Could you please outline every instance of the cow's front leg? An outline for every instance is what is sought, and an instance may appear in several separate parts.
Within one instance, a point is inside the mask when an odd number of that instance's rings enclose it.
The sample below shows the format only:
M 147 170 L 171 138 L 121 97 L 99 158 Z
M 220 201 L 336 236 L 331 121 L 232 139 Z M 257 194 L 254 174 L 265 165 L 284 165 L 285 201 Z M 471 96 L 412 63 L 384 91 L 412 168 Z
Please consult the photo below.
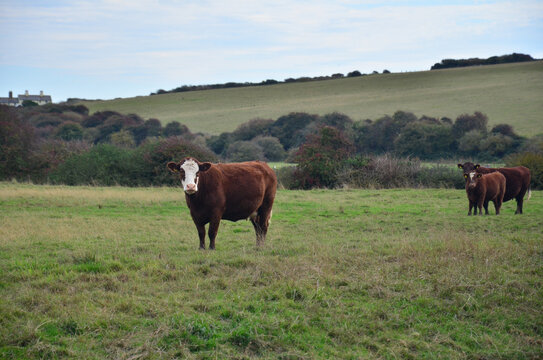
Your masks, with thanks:
M 201 250 L 205 250 L 205 235 L 206 231 L 205 229 L 205 225 L 197 224 L 196 225 L 197 229 L 200 243 L 199 248 Z
M 481 216 L 482 216 L 483 210 L 483 200 L 479 200 L 477 203 L 477 207 L 479 211 L 478 215 Z
M 208 235 L 210 240 L 210 244 L 209 249 L 214 251 L 215 247 L 215 241 L 218 231 L 220 223 L 220 216 L 217 216 L 211 219 L 208 232 Z

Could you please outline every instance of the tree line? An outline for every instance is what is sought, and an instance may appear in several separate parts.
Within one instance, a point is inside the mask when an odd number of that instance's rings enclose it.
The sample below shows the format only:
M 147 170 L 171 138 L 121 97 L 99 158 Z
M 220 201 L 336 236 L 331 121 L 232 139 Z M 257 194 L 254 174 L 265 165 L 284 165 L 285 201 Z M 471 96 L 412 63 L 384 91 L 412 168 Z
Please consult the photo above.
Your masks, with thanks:
M 311 77 L 305 76 L 297 78 L 288 78 L 281 81 L 270 79 L 265 80 L 256 83 L 252 82 L 231 82 L 214 84 L 194 85 L 183 85 L 173 89 L 169 90 L 160 89 L 155 92 L 150 93 L 150 95 L 158 95 L 172 93 L 207 90 L 244 87 L 261 86 L 273 85 L 283 83 L 303 82 L 329 80 L 350 77 L 355 77 L 380 74 L 378 71 L 374 71 L 370 74 L 363 73 L 358 70 L 354 70 L 346 74 L 338 73 L 330 75 Z M 488 65 L 510 63 L 533 61 L 538 61 L 529 55 L 520 53 L 513 53 L 508 55 L 494 56 L 484 59 L 477 58 L 461 59 L 444 59 L 432 66 L 430 70 L 483 65 Z M 391 71 L 384 69 L 381 74 L 389 74 Z
M 431 70 L 436 70 L 441 69 L 463 67 L 474 66 L 487 65 L 491 65 L 522 62 L 537 61 L 537 59 L 535 59 L 531 56 L 526 54 L 516 53 L 506 55 L 498 56 L 494 56 L 484 59 L 477 58 L 461 59 L 444 59 L 439 63 L 434 64 L 431 68 Z
M 276 170 L 284 186 L 291 188 L 333 187 L 348 183 L 355 187 L 404 186 L 461 186 L 457 173 L 445 168 L 429 174 L 421 164 L 421 160 L 455 159 L 462 158 L 480 161 L 506 161 L 528 165 L 532 170 L 535 185 L 542 181 L 543 135 L 528 139 L 518 135 L 510 125 L 504 124 L 488 127 L 488 118 L 480 112 L 459 115 L 455 120 L 425 116 L 417 117 L 413 113 L 402 111 L 373 120 L 352 120 L 349 116 L 339 113 L 320 115 L 299 112 L 287 114 L 276 119 L 254 119 L 242 124 L 233 131 L 218 135 L 194 134 L 184 125 L 174 121 L 163 126 L 158 119 L 144 119 L 135 114 L 123 114 L 112 111 L 103 111 L 90 114 L 84 105 L 52 105 L 24 108 L 0 107 L 0 180 L 16 180 L 46 183 L 144 186 L 153 185 L 173 185 L 177 181 L 164 171 L 166 162 L 192 155 L 202 161 L 240 161 L 253 160 L 293 162 L 299 165 Z
M 189 85 L 183 85 L 171 90 L 166 90 L 160 89 L 155 92 L 150 93 L 150 95 L 158 95 L 172 93 L 195 91 L 219 89 L 244 87 L 263 86 L 273 85 L 283 83 L 307 82 L 314 81 L 318 81 L 336 79 L 347 77 L 354 77 L 370 75 L 363 73 L 357 70 L 353 70 L 345 75 L 342 73 L 337 73 L 330 75 L 311 77 L 306 76 L 297 78 L 288 78 L 282 81 L 271 79 L 264 80 L 258 83 L 248 82 L 230 82 L 219 84 Z M 374 71 L 370 74 L 375 75 L 380 73 L 378 72 L 379 71 Z M 385 69 L 382 73 L 387 74 L 391 72 Z

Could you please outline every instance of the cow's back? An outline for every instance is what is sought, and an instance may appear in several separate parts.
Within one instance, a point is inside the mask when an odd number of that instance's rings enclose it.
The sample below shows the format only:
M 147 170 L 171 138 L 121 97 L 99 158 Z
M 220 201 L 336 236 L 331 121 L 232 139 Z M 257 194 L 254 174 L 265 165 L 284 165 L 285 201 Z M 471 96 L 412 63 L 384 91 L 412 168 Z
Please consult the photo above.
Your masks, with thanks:
M 488 168 L 480 167 L 476 170 L 484 174 L 488 174 L 498 172 L 504 175 L 506 182 L 506 186 L 505 193 L 503 201 L 507 201 L 517 197 L 520 193 L 523 197 L 529 188 L 530 184 L 530 170 L 522 165 L 517 167 L 505 168 Z
M 493 172 L 491 173 L 484 174 L 482 180 L 484 184 L 486 201 L 493 200 L 497 199 L 502 197 L 506 190 L 506 177 L 500 172 Z
M 200 175 L 200 197 L 191 199 L 189 207 L 197 207 L 207 212 L 220 211 L 223 219 L 234 221 L 246 219 L 267 201 L 273 204 L 277 182 L 275 174 L 269 166 L 263 162 L 254 161 L 250 162 L 227 164 L 215 164 L 206 172 Z

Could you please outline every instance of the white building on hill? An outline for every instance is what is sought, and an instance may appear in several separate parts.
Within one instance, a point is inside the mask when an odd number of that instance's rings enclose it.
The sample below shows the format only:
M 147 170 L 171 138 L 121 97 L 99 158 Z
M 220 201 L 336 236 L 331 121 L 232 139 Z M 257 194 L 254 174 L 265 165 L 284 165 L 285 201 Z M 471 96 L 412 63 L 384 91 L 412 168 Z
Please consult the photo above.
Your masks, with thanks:
M 0 105 L 17 106 L 21 106 L 25 100 L 33 101 L 39 105 L 43 105 L 45 104 L 52 103 L 51 95 L 44 95 L 42 90 L 39 95 L 30 95 L 27 89 L 24 95 L 19 95 L 15 99 L 11 90 L 9 93 L 9 97 L 5 98 L 6 97 L 0 97 Z

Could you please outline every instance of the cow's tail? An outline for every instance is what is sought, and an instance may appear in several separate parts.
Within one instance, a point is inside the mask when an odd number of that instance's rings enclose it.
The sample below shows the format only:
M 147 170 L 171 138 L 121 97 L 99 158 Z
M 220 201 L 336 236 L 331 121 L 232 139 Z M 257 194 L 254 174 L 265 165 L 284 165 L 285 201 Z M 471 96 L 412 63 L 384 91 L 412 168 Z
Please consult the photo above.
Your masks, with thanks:
M 527 201 L 528 200 L 530 200 L 532 194 L 531 190 L 531 186 L 529 186 L 528 191 Z

